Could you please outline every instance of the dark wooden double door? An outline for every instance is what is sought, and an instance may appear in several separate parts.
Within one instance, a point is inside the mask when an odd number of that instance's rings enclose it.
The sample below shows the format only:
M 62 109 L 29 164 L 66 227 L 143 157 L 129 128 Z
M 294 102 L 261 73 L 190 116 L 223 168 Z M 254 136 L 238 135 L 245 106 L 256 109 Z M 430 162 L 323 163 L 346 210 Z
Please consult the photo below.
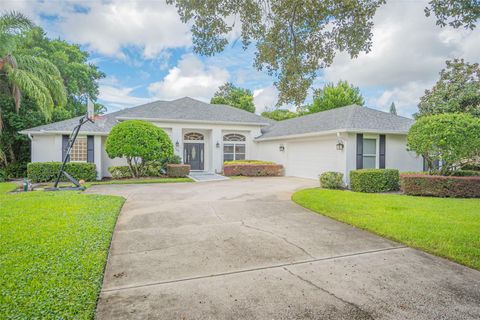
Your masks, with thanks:
M 204 144 L 202 143 L 185 143 L 184 146 L 184 162 L 185 164 L 189 164 L 191 166 L 191 170 L 204 170 Z

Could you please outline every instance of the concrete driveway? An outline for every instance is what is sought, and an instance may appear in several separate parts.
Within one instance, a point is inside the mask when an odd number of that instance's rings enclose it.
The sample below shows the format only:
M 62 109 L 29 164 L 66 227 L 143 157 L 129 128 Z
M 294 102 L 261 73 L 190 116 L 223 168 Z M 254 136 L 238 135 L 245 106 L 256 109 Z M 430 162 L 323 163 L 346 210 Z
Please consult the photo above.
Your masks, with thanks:
M 97 311 L 97 319 L 480 319 L 480 272 L 459 265 L 404 246 L 308 211 L 289 201 L 294 190 L 317 185 L 317 181 L 295 178 L 247 178 L 216 182 L 171 184 L 95 186 L 89 192 L 121 195 L 127 198 L 116 227 Z

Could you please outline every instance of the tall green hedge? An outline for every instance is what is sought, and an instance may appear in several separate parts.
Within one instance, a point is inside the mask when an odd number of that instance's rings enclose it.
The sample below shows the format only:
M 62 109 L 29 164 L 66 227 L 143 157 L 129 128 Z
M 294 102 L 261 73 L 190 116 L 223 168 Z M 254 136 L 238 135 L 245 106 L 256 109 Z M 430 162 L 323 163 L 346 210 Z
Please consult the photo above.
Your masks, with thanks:
M 34 183 L 43 182 L 51 182 L 55 180 L 57 176 L 61 166 L 62 162 L 37 162 L 33 163 L 29 163 L 27 167 L 27 174 L 28 178 Z M 96 170 L 96 166 L 94 163 L 90 163 L 68 162 L 65 167 L 65 171 L 78 180 L 92 181 L 95 180 L 97 175 Z M 62 182 L 67 180 L 65 176 L 62 176 Z
M 350 186 L 352 191 L 359 192 L 366 192 L 370 193 L 383 192 L 394 191 L 399 190 L 399 171 L 395 169 L 361 169 L 359 170 L 352 170 L 350 173 Z

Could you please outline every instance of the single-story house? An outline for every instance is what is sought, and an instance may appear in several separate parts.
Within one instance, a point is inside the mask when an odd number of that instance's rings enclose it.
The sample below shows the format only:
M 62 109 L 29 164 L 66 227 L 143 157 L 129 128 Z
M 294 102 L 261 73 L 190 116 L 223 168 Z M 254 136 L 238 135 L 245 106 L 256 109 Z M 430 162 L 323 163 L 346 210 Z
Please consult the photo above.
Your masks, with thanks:
M 96 164 L 99 179 L 110 175 L 107 169 L 111 166 L 126 165 L 125 159 L 118 158 L 110 159 L 105 152 L 105 142 L 110 131 L 117 122 L 133 119 L 149 121 L 162 128 L 172 140 L 176 154 L 182 157 L 184 163 L 190 164 L 192 170 L 221 173 L 224 161 L 248 159 L 268 160 L 284 165 L 286 176 L 317 178 L 320 173 L 327 171 L 343 172 L 347 178 L 350 170 L 362 168 L 394 168 L 404 171 L 421 171 L 423 167 L 423 159 L 406 150 L 406 135 L 414 120 L 365 107 L 353 105 L 278 122 L 226 105 L 214 105 L 186 97 L 171 101 L 158 101 L 122 110 L 105 115 L 103 121 L 84 124 L 71 154 L 70 161 L 92 162 Z M 79 121 L 79 117 L 21 131 L 31 138 L 31 162 L 61 161 L 63 156 L 70 132 Z

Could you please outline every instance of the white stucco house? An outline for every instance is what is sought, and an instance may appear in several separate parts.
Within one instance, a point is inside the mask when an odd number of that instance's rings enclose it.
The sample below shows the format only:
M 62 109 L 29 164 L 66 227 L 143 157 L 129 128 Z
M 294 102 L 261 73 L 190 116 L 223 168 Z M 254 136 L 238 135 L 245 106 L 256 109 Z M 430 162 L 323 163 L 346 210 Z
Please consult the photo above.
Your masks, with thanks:
M 95 162 L 99 179 L 109 176 L 108 167 L 116 165 L 126 165 L 126 161 L 120 158 L 110 159 L 104 149 L 106 139 L 112 127 L 119 122 L 132 119 L 137 119 L 149 121 L 165 130 L 173 142 L 175 153 L 183 158 L 183 162 L 191 165 L 192 170 L 221 173 L 224 161 L 246 159 L 267 160 L 282 164 L 285 169 L 285 175 L 310 178 L 317 178 L 320 173 L 327 171 L 344 172 L 346 179 L 350 170 L 365 168 L 395 168 L 401 171 L 421 171 L 423 167 L 423 159 L 406 150 L 406 135 L 414 120 L 369 108 L 353 105 L 278 122 L 226 105 L 212 105 L 187 97 L 171 101 L 157 101 L 105 115 L 104 121 L 84 124 L 71 155 L 71 161 Z M 25 130 L 20 132 L 29 136 L 31 140 L 31 162 L 61 161 L 70 131 L 78 123 L 79 117 Z

